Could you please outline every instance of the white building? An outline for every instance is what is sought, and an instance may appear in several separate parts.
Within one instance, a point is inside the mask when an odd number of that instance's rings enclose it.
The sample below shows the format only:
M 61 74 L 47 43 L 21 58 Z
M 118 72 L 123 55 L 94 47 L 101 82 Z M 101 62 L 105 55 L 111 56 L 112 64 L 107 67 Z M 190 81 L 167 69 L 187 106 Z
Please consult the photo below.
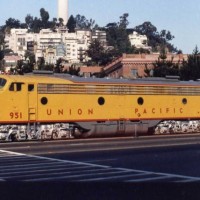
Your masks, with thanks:
M 99 40 L 104 47 L 108 46 L 107 45 L 107 36 L 105 31 L 97 30 L 96 30 L 92 32 L 92 40 Z
M 92 40 L 92 34 L 90 30 L 78 30 L 74 33 L 68 33 L 66 29 L 65 30 L 57 30 L 57 32 L 54 32 L 49 29 L 45 29 L 41 30 L 38 34 L 28 32 L 28 29 L 11 29 L 11 33 L 6 35 L 5 41 L 6 43 L 6 48 L 14 50 L 12 51 L 23 57 L 26 51 L 31 49 L 35 53 L 36 57 L 36 62 L 40 58 L 44 56 L 46 63 L 55 64 L 57 59 L 63 58 L 71 63 L 76 63 L 82 61 L 87 61 L 89 58 L 85 54 L 85 53 L 89 46 Z
M 27 43 L 32 41 L 36 41 L 37 39 L 37 34 L 29 33 L 28 34 L 28 29 L 11 29 L 10 34 L 7 34 L 5 38 L 6 48 L 13 50 L 14 53 L 16 53 L 21 56 L 24 56 L 24 54 L 27 49 Z
M 87 61 L 88 59 L 88 57 L 86 57 L 85 53 L 89 46 L 91 42 L 91 31 L 87 30 L 78 30 L 74 33 L 69 33 L 65 36 L 64 40 L 64 44 L 65 42 L 67 48 L 66 49 L 66 59 L 70 62 L 74 62 Z
M 57 32 L 53 32 L 49 29 L 42 29 L 38 35 L 37 34 L 37 39 L 35 43 L 35 47 L 36 51 L 35 53 L 36 57 L 36 62 L 39 58 L 44 57 L 46 62 L 46 63 L 53 64 L 55 64 L 57 60 L 55 51 L 52 49 L 56 49 L 56 48 L 60 43 L 61 45 L 62 39 L 62 34 Z
M 148 39 L 146 35 L 141 35 L 134 31 L 133 33 L 129 35 L 129 39 L 132 46 L 134 46 L 139 49 L 140 48 L 146 49 L 150 50 L 152 48 L 148 46 Z

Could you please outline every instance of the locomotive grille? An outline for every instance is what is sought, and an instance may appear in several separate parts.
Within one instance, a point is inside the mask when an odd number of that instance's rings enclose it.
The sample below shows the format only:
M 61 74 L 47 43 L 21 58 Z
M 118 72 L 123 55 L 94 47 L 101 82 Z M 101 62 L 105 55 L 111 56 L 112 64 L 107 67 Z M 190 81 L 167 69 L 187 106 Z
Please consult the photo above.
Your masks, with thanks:
M 200 87 L 193 87 L 167 86 L 146 86 L 124 85 L 92 85 L 62 84 L 39 84 L 38 87 L 38 93 L 41 94 L 97 94 L 118 95 L 169 95 L 175 95 L 196 96 L 200 95 Z

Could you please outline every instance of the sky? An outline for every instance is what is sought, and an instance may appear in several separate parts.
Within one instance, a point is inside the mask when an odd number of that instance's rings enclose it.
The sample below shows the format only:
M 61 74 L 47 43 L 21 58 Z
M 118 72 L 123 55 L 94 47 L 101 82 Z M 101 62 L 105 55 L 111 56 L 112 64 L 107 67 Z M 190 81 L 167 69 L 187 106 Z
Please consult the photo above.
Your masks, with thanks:
M 200 51 L 200 1 L 198 0 L 149 0 L 69 0 L 69 16 L 72 15 L 76 16 L 77 14 L 84 15 L 88 19 L 93 18 L 99 26 L 105 26 L 111 22 L 118 22 L 120 17 L 125 13 L 129 13 L 128 21 L 129 19 L 129 28 L 133 28 L 147 21 L 149 21 L 156 27 L 159 32 L 164 29 L 169 31 L 176 37 L 171 42 L 174 46 L 183 51 L 183 53 L 192 53 L 197 45 Z M 6 20 L 11 17 L 19 20 L 24 23 L 25 17 L 29 14 L 35 17 L 40 17 L 40 8 L 43 8 L 48 11 L 50 15 L 50 20 L 57 16 L 57 0 L 0 0 L 0 26 L 5 24 Z

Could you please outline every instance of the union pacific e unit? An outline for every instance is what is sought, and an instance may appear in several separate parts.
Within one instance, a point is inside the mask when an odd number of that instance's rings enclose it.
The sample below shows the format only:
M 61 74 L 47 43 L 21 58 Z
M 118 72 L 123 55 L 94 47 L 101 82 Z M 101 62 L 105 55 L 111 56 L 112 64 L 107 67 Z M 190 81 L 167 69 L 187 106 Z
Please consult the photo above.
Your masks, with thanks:
M 82 78 L 65 75 L 39 75 L 31 74 L 29 75 L 0 75 L 0 96 L 1 100 L 0 111 L 0 139 L 16 140 L 19 139 L 47 138 L 78 137 L 86 137 L 111 136 L 137 134 L 152 132 L 161 133 L 195 130 L 199 130 L 200 108 L 200 82 L 182 82 L 175 79 L 141 79 L 137 80 L 115 79 Z

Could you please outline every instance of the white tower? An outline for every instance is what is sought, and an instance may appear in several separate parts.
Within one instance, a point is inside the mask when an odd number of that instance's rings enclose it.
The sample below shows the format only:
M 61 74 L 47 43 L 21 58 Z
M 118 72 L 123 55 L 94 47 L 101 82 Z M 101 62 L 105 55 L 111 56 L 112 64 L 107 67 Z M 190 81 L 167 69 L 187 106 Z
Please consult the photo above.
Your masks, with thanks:
M 61 18 L 64 20 L 64 24 L 65 26 L 68 20 L 68 0 L 58 0 L 58 19 Z

